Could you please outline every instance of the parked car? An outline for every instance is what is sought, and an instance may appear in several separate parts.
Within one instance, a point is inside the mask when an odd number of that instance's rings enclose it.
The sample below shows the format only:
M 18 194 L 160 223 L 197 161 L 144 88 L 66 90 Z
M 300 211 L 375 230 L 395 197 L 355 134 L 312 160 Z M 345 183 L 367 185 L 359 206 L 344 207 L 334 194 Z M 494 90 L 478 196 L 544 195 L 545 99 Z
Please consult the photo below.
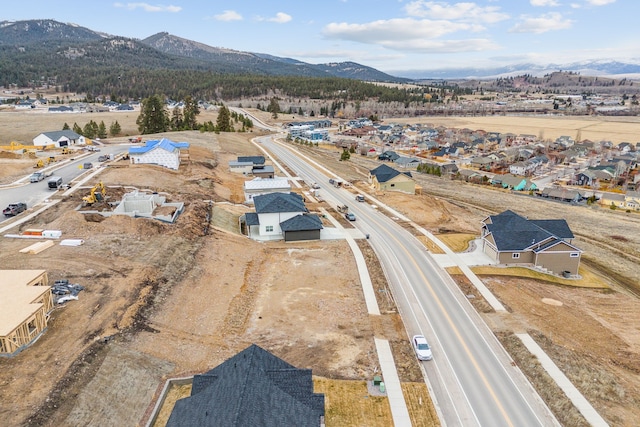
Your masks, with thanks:
M 102 155 L 98 157 L 98 161 L 100 162 L 104 162 L 109 160 L 109 156 L 107 155 Z
M 356 221 L 356 216 L 352 213 L 350 212 L 345 214 L 345 218 L 350 221 Z
M 14 216 L 19 214 L 27 209 L 27 207 L 26 203 L 20 202 L 15 202 L 17 203 L 12 203 L 7 206 L 3 211 L 3 214 L 7 217 Z
M 30 181 L 31 183 L 38 182 L 44 179 L 45 177 L 45 173 L 41 171 L 37 171 L 39 172 L 34 172 L 30 177 Z
M 415 335 L 412 339 L 412 343 L 413 347 L 418 359 L 422 361 L 427 361 L 432 359 L 432 352 L 430 347 L 426 339 L 423 335 Z
M 93 164 L 91 162 L 87 162 L 83 164 L 83 169 L 89 169 L 93 168 Z

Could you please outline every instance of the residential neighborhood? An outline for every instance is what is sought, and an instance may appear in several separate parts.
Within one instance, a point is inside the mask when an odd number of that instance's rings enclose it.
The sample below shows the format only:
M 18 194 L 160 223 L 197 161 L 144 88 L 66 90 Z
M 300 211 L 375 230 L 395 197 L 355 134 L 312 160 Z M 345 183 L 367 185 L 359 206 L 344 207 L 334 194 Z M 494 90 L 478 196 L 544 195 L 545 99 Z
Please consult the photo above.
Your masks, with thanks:
M 640 180 L 640 142 L 623 142 L 615 145 L 609 141 L 576 140 L 567 135 L 551 140 L 528 134 L 503 133 L 481 130 L 449 128 L 440 126 L 376 123 L 361 119 L 341 122 L 339 126 L 342 130 L 331 134 L 331 142 L 338 147 L 368 157 L 374 157 L 398 170 L 409 170 L 493 186 L 534 196 L 556 198 L 563 201 L 578 203 L 599 203 L 613 209 L 639 210 L 636 191 Z

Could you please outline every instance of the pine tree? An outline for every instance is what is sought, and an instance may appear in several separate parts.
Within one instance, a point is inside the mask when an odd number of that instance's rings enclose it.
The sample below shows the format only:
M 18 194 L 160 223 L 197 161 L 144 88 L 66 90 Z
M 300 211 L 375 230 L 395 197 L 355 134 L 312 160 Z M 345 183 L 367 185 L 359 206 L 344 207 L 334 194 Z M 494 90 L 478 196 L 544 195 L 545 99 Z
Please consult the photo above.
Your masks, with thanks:
M 183 116 L 183 129 L 188 130 L 194 130 L 198 128 L 197 117 L 200 113 L 199 107 L 197 103 L 191 96 L 187 96 L 184 101 Z
M 162 99 L 158 94 L 142 101 L 142 109 L 136 121 L 140 134 L 147 134 L 165 132 L 169 129 L 169 118 L 164 106 Z
M 121 125 L 117 122 L 119 121 L 116 121 L 112 123 L 109 130 L 109 134 L 112 136 L 116 136 L 120 134 L 122 130 L 121 127 Z
M 104 121 L 101 121 L 99 125 L 98 126 L 97 137 L 100 138 L 105 138 L 107 137 L 107 133 L 106 128 Z
M 224 105 L 219 108 L 218 115 L 216 123 L 216 130 L 219 132 L 228 132 L 232 131 L 232 128 L 230 120 L 230 110 Z

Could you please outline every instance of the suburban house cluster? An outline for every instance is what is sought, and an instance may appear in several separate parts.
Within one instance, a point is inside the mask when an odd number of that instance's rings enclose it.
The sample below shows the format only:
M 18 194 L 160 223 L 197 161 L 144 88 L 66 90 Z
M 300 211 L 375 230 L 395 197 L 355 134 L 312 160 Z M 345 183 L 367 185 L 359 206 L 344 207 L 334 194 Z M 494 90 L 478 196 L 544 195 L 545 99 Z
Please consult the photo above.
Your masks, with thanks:
M 424 168 L 436 170 L 439 175 L 470 182 L 490 184 L 514 191 L 532 192 L 538 196 L 554 198 L 559 189 L 571 188 L 575 191 L 570 199 L 579 202 L 595 196 L 595 200 L 603 205 L 632 210 L 639 210 L 636 191 L 640 188 L 640 143 L 623 142 L 615 145 L 608 141 L 577 141 L 569 136 L 561 136 L 552 141 L 535 135 L 492 132 L 480 130 L 446 128 L 442 126 L 373 123 L 368 119 L 357 119 L 341 123 L 335 144 L 339 148 L 355 148 L 360 155 L 377 158 L 382 161 L 394 164 L 398 169 L 417 170 Z

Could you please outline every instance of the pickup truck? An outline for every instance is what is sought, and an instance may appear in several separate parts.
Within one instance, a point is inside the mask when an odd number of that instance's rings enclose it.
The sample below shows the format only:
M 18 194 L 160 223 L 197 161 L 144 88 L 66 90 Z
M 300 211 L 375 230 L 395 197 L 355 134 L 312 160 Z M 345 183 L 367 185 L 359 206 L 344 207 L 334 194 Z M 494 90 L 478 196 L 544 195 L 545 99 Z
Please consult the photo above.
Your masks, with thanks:
M 45 177 L 45 173 L 41 171 L 37 171 L 39 172 L 34 172 L 30 177 L 30 182 L 32 183 L 42 181 Z
M 3 211 L 4 216 L 8 217 L 17 215 L 27 209 L 27 207 L 26 203 L 20 202 L 15 202 L 17 203 L 12 203 L 7 206 Z

